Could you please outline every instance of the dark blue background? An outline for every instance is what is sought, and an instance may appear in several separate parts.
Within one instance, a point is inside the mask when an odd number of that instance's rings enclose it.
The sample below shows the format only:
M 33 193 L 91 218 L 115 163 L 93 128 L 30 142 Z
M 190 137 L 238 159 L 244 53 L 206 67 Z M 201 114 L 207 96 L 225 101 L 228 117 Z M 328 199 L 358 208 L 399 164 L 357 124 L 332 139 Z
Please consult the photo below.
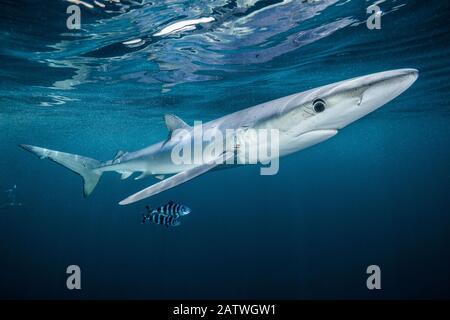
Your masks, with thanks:
M 387 1 L 380 6 L 390 9 L 404 3 L 408 4 L 383 17 L 381 31 L 369 31 L 363 24 L 348 26 L 318 41 L 283 54 L 263 64 L 247 65 L 230 72 L 216 71 L 217 81 L 183 81 L 183 76 L 166 92 L 167 83 L 139 81 L 127 76 L 143 70 L 150 72 L 158 69 L 142 54 L 115 64 L 109 59 L 116 49 L 110 47 L 107 55 L 83 60 L 82 55 L 93 50 L 80 47 L 72 53 L 47 46 L 66 40 L 65 17 L 66 3 L 50 1 L 47 5 L 22 2 L 3 1 L 0 8 L 0 25 L 2 29 L 0 56 L 0 187 L 5 190 L 15 183 L 19 187 L 17 196 L 26 206 L 0 210 L 0 298 L 308 298 L 449 298 L 450 188 L 450 158 L 449 51 L 448 3 L 441 1 Z M 18 143 L 32 144 L 104 160 L 111 158 L 117 149 L 135 150 L 167 137 L 161 115 L 167 112 L 178 114 L 188 122 L 212 119 L 261 102 L 355 76 L 404 67 L 420 69 L 420 78 L 408 91 L 391 103 L 345 129 L 329 141 L 281 160 L 279 175 L 260 176 L 258 167 L 243 167 L 211 173 L 141 203 L 124 207 L 117 206 L 119 200 L 153 183 L 152 179 L 121 182 L 115 174 L 105 174 L 91 198 L 83 199 L 80 178 L 57 165 L 37 159 L 17 147 Z M 160 205 L 170 200 L 189 205 L 193 211 L 178 228 L 168 229 L 140 223 L 140 212 L 145 204 Z M 343 15 L 364 21 L 366 2 L 352 1 L 344 6 L 332 5 L 308 23 L 321 25 Z M 67 291 L 65 268 L 71 264 L 80 265 L 82 272 L 82 291 Z M 380 265 L 382 272 L 382 291 L 369 291 L 366 287 L 366 267 L 372 264 Z M 83 66 L 88 68 L 87 75 L 70 90 L 55 88 L 54 82 L 72 78 Z M 74 63 L 77 68 L 66 65 L 54 67 L 48 59 Z M 88 12 L 87 22 L 94 24 L 98 16 Z M 102 47 L 96 42 L 80 42 L 85 46 Z

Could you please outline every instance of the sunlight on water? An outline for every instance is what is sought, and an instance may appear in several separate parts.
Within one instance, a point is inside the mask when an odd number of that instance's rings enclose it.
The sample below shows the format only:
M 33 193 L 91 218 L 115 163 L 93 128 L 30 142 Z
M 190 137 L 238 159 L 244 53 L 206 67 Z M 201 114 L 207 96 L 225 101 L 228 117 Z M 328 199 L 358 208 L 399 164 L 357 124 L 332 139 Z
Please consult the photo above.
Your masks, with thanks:
M 72 94 L 65 91 L 84 84 L 113 86 L 115 92 L 124 90 L 125 83 L 132 81 L 166 92 L 178 84 L 202 81 L 222 81 L 230 78 L 251 79 L 260 73 L 269 75 L 268 68 L 277 67 L 269 73 L 273 79 L 295 69 L 298 83 L 308 80 L 313 75 L 310 69 L 318 59 L 325 60 L 339 54 L 343 66 L 351 47 L 366 45 L 369 37 L 377 42 L 378 50 L 365 59 L 376 59 L 383 54 L 383 42 L 387 36 L 376 31 L 372 34 L 365 30 L 366 4 L 362 1 L 323 0 L 311 3 L 303 1 L 213 1 L 203 2 L 181 1 L 139 1 L 105 2 L 105 7 L 94 6 L 90 8 L 81 5 L 81 30 L 67 30 L 62 23 L 68 16 L 64 10 L 70 3 L 61 0 L 49 10 L 32 3 L 28 8 L 30 16 L 35 12 L 39 20 L 49 21 L 58 28 L 45 30 L 43 26 L 35 31 L 37 40 L 30 49 L 27 31 L 13 28 L 1 37 L 4 44 L 12 44 L 4 49 L 6 56 L 19 64 L 28 63 L 41 74 L 46 73 L 45 81 L 40 81 L 37 74 L 28 79 L 19 79 L 19 81 L 40 86 L 40 91 L 51 99 L 42 102 L 44 106 L 64 104 L 64 99 L 54 99 L 47 89 L 56 90 L 56 96 L 65 96 L 70 100 Z M 381 1 L 386 28 L 395 27 L 394 19 L 402 19 L 401 10 L 416 11 L 417 3 L 404 1 Z M 20 9 L 11 1 L 7 7 L 12 12 Z M 401 52 L 404 48 L 390 49 L 389 55 Z M 297 51 L 294 59 L 287 59 L 287 54 Z

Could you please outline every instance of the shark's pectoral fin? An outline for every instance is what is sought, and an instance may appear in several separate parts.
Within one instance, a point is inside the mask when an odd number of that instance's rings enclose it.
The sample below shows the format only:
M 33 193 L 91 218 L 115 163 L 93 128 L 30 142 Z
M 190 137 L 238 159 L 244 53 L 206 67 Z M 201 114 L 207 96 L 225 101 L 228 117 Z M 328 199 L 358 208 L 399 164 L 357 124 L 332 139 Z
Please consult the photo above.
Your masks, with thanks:
M 177 174 L 166 179 L 138 192 L 119 202 L 120 205 L 125 205 L 130 204 L 149 197 L 179 185 L 192 179 L 226 162 L 229 158 L 234 157 L 234 152 L 228 152 L 223 154 L 216 159 L 209 162 Z

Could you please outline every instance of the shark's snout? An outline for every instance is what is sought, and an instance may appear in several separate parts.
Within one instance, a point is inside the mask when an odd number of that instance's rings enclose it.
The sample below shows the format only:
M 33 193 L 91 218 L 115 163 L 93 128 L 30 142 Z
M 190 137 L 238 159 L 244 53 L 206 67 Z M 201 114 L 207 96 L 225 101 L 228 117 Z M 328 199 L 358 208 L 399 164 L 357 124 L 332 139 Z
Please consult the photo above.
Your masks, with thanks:
M 409 68 L 405 68 L 407 69 L 400 69 L 383 72 L 382 72 L 378 74 L 380 78 L 387 78 L 385 79 L 394 78 L 404 80 L 405 78 L 406 77 L 414 80 L 413 82 L 418 78 L 419 72 L 417 69 Z
M 364 79 L 365 85 L 365 89 L 362 93 L 361 99 L 358 105 L 370 112 L 382 106 L 397 97 L 405 91 L 418 79 L 419 71 L 415 69 L 401 69 L 397 70 L 393 70 L 367 76 Z
M 398 89 L 400 90 L 400 94 L 407 90 L 418 78 L 419 76 L 419 71 L 415 69 L 401 69 L 396 76 Z
M 323 95 L 326 102 L 327 100 L 327 105 L 322 117 L 317 119 L 315 125 L 315 129 L 340 129 L 383 106 L 407 90 L 418 78 L 419 72 L 415 69 L 400 69 L 376 73 L 340 82 L 320 90 L 317 95 L 320 99 Z

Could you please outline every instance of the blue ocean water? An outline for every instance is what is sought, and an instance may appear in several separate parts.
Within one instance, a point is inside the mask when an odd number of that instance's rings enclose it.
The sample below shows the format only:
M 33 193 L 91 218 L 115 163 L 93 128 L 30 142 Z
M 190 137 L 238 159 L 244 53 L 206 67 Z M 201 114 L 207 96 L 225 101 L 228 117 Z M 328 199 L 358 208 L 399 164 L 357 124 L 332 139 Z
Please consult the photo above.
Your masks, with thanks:
M 357 298 L 450 298 L 450 260 L 448 250 L 450 239 L 450 90 L 449 3 L 445 1 L 376 1 L 383 11 L 381 31 L 366 28 L 368 0 L 323 0 L 319 2 L 254 0 L 167 1 L 127 0 L 92 9 L 81 5 L 81 30 L 69 30 L 66 26 L 68 1 L 21 1 L 3 0 L 0 5 L 0 190 L 17 185 L 16 198 L 22 205 L 0 209 L 0 298 L 138 298 L 153 299 L 242 298 L 336 299 Z M 356 76 L 398 68 L 417 68 L 421 77 L 409 90 L 387 105 L 341 131 L 334 139 L 282 159 L 278 176 L 259 176 L 259 168 L 248 166 L 213 172 L 142 202 L 124 207 L 117 202 L 155 182 L 154 178 L 121 181 L 116 174 L 105 174 L 91 197 L 83 199 L 80 178 L 59 166 L 36 158 L 16 146 L 21 142 L 105 160 L 111 159 L 117 150 L 137 150 L 167 137 L 162 115 L 172 112 L 191 124 L 196 120 L 207 121 L 262 102 Z M 141 224 L 141 212 L 145 204 L 157 206 L 170 200 L 187 204 L 194 210 L 177 229 Z M 213 16 L 215 21 L 184 32 L 157 38 L 152 35 L 175 21 Z M 78 264 L 82 271 L 82 291 L 69 291 L 66 287 L 66 266 Z M 366 266 L 378 264 L 382 271 L 382 291 L 369 291 L 366 287 Z M 133 48 L 122 43 L 140 37 L 146 43 Z M 7 193 L 1 193 L 0 204 L 7 201 Z

